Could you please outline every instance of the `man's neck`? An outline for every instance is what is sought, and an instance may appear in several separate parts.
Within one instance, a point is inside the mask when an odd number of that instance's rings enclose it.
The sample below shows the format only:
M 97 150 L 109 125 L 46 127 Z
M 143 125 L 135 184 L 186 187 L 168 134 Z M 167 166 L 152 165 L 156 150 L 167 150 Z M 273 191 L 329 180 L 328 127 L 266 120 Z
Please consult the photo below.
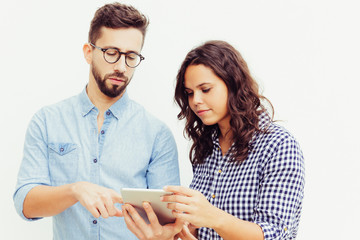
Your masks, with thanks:
M 114 98 L 109 97 L 102 93 L 98 87 L 97 86 L 93 86 L 93 83 L 90 81 L 87 86 L 86 89 L 87 94 L 90 100 L 95 106 L 99 111 L 99 115 L 100 113 L 101 115 L 107 110 L 117 101 L 121 98 L 123 94 L 119 95 L 118 97 Z

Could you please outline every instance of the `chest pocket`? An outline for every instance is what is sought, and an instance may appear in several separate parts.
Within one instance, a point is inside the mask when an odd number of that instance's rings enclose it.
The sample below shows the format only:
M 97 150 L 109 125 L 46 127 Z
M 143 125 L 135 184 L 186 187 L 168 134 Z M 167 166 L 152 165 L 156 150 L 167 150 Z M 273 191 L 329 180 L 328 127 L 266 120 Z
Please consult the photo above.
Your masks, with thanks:
M 51 143 L 48 145 L 49 155 L 49 168 L 51 179 L 52 184 L 56 186 L 56 185 L 60 185 L 75 182 L 78 171 L 79 150 L 77 145 L 72 143 Z

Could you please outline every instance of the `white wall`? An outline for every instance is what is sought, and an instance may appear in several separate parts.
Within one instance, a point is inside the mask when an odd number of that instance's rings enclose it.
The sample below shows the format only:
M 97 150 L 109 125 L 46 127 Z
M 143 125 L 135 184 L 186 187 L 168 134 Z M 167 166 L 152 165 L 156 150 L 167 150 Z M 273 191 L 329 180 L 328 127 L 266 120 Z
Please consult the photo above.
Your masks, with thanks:
M 168 124 L 175 136 L 180 154 L 182 185 L 188 185 L 192 177 L 188 157 L 188 142 L 181 137 L 183 124 L 175 118 L 179 110 L 173 103 L 174 80 L 178 69 L 186 53 L 193 47 L 209 39 L 227 40 L 239 50 L 247 61 L 254 77 L 260 82 L 264 94 L 274 103 L 277 119 L 295 135 L 302 147 L 306 161 L 306 191 L 303 214 L 298 236 L 299 240 L 318 239 L 353 239 L 358 235 L 360 190 L 359 186 L 360 134 L 358 86 L 360 81 L 359 67 L 360 61 L 359 4 L 355 1 L 308 0 L 304 1 L 287 0 L 263 1 L 225 0 L 220 1 L 200 0 L 196 1 L 188 0 L 177 1 L 157 0 L 123 1 L 132 4 L 150 17 L 151 22 L 143 51 L 146 60 L 139 67 L 129 88 L 130 96 Z M 0 6 L 0 93 L 2 137 L 0 141 L 1 166 L 0 170 L 1 198 L 0 239 L 48 239 L 52 238 L 51 219 L 30 223 L 21 220 L 14 210 L 12 196 L 21 159 L 25 130 L 32 115 L 41 107 L 79 93 L 88 81 L 88 67 L 82 55 L 82 46 L 86 41 L 90 21 L 96 9 L 107 1 L 84 0 L 78 1 L 1 1 Z

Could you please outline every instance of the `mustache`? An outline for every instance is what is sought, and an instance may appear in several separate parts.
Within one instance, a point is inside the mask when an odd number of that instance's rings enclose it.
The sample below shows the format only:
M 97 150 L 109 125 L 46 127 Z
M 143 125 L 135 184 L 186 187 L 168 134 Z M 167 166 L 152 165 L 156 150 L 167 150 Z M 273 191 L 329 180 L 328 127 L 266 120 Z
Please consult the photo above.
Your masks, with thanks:
M 114 73 L 108 74 L 105 75 L 104 79 L 109 79 L 107 78 L 113 77 L 120 78 L 127 82 L 128 80 L 128 79 L 123 73 L 115 72 Z

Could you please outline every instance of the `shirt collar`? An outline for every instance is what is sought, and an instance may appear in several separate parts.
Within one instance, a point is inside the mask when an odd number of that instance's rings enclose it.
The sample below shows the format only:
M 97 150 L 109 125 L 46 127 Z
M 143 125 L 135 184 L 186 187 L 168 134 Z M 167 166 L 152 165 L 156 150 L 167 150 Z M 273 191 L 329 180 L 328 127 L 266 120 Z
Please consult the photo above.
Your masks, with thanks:
M 81 92 L 79 96 L 81 112 L 83 117 L 85 117 L 89 112 L 95 108 L 94 104 L 91 102 L 87 94 L 86 89 L 86 85 L 85 87 L 82 92 Z
M 79 96 L 81 108 L 82 116 L 84 117 L 94 109 L 96 108 L 89 98 L 86 91 L 86 86 Z M 118 119 L 119 119 L 122 109 L 124 109 L 126 105 L 127 105 L 129 101 L 129 97 L 126 90 L 125 91 L 122 97 L 112 105 L 109 109 L 112 114 Z
M 272 120 L 267 111 L 263 111 L 259 116 L 259 129 L 262 130 L 266 130 L 269 126 L 271 124 Z M 220 146 L 219 141 L 219 131 L 218 127 L 217 127 L 212 130 L 212 136 L 211 134 L 212 140 L 214 145 L 219 146 Z M 249 143 L 250 144 L 254 141 L 257 135 L 256 133 L 255 133 Z M 234 143 L 233 143 L 231 147 L 235 146 L 234 145 Z
M 109 109 L 114 116 L 118 119 L 119 119 L 122 113 L 128 104 L 130 100 L 126 90 L 125 91 L 122 97 L 111 106 L 110 107 Z

